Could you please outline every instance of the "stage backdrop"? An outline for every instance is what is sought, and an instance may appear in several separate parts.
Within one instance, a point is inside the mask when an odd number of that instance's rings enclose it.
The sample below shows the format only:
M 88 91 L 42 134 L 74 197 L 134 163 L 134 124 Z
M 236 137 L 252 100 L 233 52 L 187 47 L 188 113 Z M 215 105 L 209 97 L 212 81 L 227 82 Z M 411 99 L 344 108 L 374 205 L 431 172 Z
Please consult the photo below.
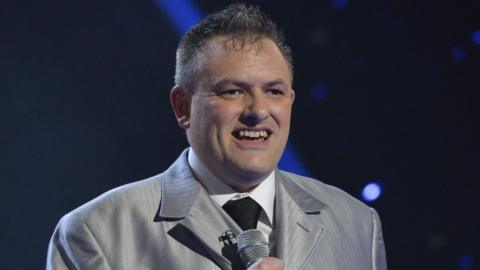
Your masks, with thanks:
M 294 54 L 296 97 L 288 150 L 282 160 L 281 167 L 314 177 L 344 189 L 378 210 L 382 218 L 390 269 L 480 269 L 479 173 L 480 155 L 479 105 L 480 99 L 480 1 L 438 1 L 432 0 L 360 1 L 346 0 L 290 1 L 259 0 L 250 2 L 260 5 L 284 30 Z M 1 245 L 2 269 L 44 269 L 48 242 L 57 222 L 64 214 L 113 187 L 145 178 L 163 171 L 187 145 L 184 134 L 177 125 L 169 103 L 169 92 L 173 84 L 175 49 L 181 34 L 206 13 L 223 7 L 231 1 L 200 0 L 196 1 L 153 0 L 19 1 L 3 1 L 0 13 L 0 114 Z

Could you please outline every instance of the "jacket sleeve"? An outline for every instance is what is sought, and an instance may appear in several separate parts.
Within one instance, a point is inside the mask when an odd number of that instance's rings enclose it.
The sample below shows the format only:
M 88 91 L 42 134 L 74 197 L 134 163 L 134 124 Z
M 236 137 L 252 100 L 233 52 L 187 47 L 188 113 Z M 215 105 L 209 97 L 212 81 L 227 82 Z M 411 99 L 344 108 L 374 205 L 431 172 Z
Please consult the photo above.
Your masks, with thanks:
M 100 269 L 104 270 L 111 269 L 110 265 L 102 250 L 102 248 L 89 228 L 86 224 L 74 215 L 68 214 L 60 220 L 49 243 L 47 259 L 47 270 L 74 269 Z
M 373 227 L 372 242 L 372 270 L 387 270 L 386 254 L 382 231 L 382 227 L 380 219 L 377 213 L 373 208 L 372 210 Z

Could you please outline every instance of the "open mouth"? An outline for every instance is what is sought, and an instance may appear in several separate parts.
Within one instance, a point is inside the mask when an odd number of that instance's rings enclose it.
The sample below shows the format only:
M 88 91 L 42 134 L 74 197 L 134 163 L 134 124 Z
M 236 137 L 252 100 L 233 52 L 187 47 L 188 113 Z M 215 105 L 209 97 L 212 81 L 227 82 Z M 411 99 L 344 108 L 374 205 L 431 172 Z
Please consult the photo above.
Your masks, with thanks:
M 232 135 L 239 140 L 262 140 L 264 141 L 268 139 L 272 133 L 270 130 L 264 129 L 259 130 L 243 129 L 237 129 L 232 132 Z

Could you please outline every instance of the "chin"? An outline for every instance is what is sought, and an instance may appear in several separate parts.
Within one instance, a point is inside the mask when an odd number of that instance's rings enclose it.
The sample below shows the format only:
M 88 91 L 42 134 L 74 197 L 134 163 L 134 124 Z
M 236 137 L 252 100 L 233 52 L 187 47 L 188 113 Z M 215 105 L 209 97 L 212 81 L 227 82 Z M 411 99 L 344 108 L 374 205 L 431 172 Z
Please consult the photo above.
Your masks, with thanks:
M 251 166 L 251 164 L 244 164 L 242 165 L 238 164 L 235 168 L 234 170 L 238 176 L 239 178 L 248 179 L 259 179 L 264 180 L 262 179 L 266 177 L 273 171 L 274 167 L 272 166 Z

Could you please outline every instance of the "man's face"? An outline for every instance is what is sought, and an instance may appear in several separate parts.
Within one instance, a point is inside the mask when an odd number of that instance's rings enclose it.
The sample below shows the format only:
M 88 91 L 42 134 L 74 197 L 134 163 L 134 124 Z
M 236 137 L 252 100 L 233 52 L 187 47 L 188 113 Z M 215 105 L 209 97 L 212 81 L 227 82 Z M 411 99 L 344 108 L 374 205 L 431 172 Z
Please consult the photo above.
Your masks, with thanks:
M 247 42 L 243 48 L 239 48 L 238 44 L 224 38 L 217 38 L 212 41 L 202 66 L 202 74 L 198 86 L 191 98 L 190 117 L 190 125 L 187 129 L 188 138 L 191 146 L 204 164 L 218 177 L 229 185 L 240 191 L 246 191 L 258 185 L 275 168 L 287 142 L 289 131 L 292 104 L 294 99 L 294 93 L 291 88 L 292 80 L 290 71 L 284 58 L 275 44 L 270 39 L 262 39 L 253 43 Z

